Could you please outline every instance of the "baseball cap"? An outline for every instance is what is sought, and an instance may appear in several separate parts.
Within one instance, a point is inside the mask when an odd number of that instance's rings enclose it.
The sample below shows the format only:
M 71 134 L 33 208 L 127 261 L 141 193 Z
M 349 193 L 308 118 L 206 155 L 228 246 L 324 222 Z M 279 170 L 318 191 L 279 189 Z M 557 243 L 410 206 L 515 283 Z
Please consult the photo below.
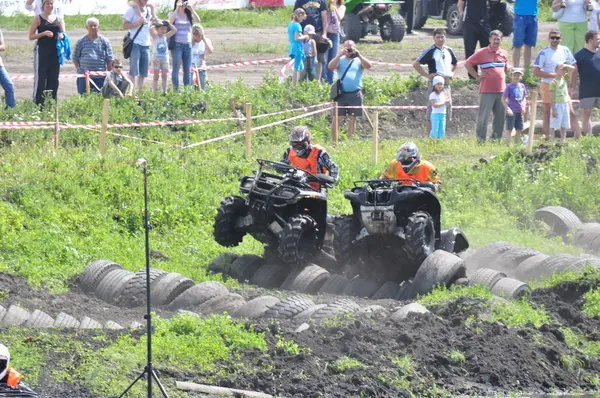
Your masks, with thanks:
M 522 75 L 524 74 L 522 73 L 524 73 L 522 68 L 518 68 L 516 67 L 511 70 L 511 74 L 518 73 Z
M 304 33 L 309 34 L 315 34 L 315 27 L 313 25 L 307 24 L 304 28 Z
M 438 75 L 433 78 L 432 84 L 435 85 L 439 83 L 444 84 L 445 84 L 445 80 L 444 77 Z

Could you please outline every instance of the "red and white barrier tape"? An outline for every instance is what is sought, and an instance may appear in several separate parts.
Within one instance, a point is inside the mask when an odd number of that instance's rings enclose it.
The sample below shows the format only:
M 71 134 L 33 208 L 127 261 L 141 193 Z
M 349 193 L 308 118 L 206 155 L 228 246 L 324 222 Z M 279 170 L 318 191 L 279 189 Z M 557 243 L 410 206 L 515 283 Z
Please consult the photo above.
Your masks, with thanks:
M 286 69 L 292 66 L 294 62 L 294 60 L 292 59 L 282 67 L 279 74 L 281 82 L 285 80 L 285 75 Z
M 106 128 L 125 127 L 147 127 L 158 126 L 179 125 L 183 125 L 198 124 L 215 122 L 232 121 L 244 121 L 246 118 L 237 118 L 234 117 L 230 118 L 218 118 L 212 119 L 190 120 L 161 121 L 153 122 L 145 122 L 123 123 L 118 123 L 108 124 Z M 65 123 L 60 127 L 65 129 L 82 128 L 102 128 L 101 124 L 83 125 L 77 125 Z
M 106 134 L 111 135 L 117 136 L 140 141 L 153 143 L 157 144 L 170 146 L 174 147 L 181 148 L 182 146 L 178 144 L 171 144 L 158 141 L 154 140 L 131 136 L 123 134 L 115 133 L 107 131 Z M 102 132 L 94 128 L 86 127 L 81 127 L 84 129 L 92 131 L 97 133 L 101 133 Z
M 56 124 L 57 123 L 51 123 L 53 124 L 41 125 L 19 125 L 21 126 L 15 125 L 4 125 L 0 124 L 0 130 L 27 130 L 48 129 L 53 129 Z
M 215 138 L 209 139 L 196 143 L 185 146 L 182 147 L 182 149 L 192 148 L 198 146 L 218 141 L 226 139 L 245 134 L 246 133 L 245 129 L 244 131 L 241 131 L 233 133 L 228 134 L 224 136 L 220 136 Z
M 251 117 L 251 119 L 256 119 L 283 114 L 300 111 L 305 111 L 305 112 L 309 109 L 330 105 L 333 103 L 331 102 L 324 102 L 324 103 L 308 106 L 300 108 L 290 109 L 278 112 L 273 112 L 275 113 L 256 115 Z
M 332 109 L 333 109 L 333 107 L 329 107 L 327 108 L 326 108 L 307 113 L 275 122 L 264 125 L 258 126 L 252 128 L 251 131 L 258 131 L 267 128 L 279 125 L 294 120 L 314 115 L 328 111 Z
M 368 109 L 381 110 L 385 109 L 404 110 L 426 110 L 428 106 L 338 106 L 338 109 L 355 109 L 359 108 Z M 452 109 L 478 109 L 480 106 L 452 106 Z
M 11 127 L 18 127 L 35 126 L 50 125 L 54 125 L 57 123 L 53 121 L 29 121 L 17 122 L 13 122 L 7 121 L 9 122 L 0 122 L 0 128 Z

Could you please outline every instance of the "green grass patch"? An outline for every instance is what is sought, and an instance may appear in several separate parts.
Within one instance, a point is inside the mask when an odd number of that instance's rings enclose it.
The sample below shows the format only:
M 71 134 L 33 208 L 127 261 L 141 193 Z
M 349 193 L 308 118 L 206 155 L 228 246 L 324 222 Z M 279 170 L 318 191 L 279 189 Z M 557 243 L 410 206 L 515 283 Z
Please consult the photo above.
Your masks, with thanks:
M 466 361 L 466 356 L 461 351 L 457 350 L 454 350 L 446 354 L 446 357 L 452 365 L 461 365 L 465 363 Z
M 545 324 L 549 324 L 552 320 L 550 316 L 543 308 L 543 306 L 535 306 L 524 297 L 518 300 L 511 300 L 504 303 L 494 303 L 492 306 L 492 322 L 500 322 L 509 327 L 516 328 L 525 326 L 531 323 L 534 327 L 538 328 Z
M 582 308 L 584 313 L 589 317 L 600 317 L 600 288 L 596 288 L 587 292 L 583 297 L 584 303 Z
M 429 293 L 420 297 L 417 301 L 425 307 L 430 307 L 442 305 L 452 302 L 462 298 L 478 298 L 483 300 L 487 300 L 494 295 L 485 286 L 479 285 L 461 286 L 453 285 L 449 288 L 443 285 L 438 285 Z
M 367 366 L 359 361 L 354 359 L 347 356 L 344 356 L 337 359 L 333 365 L 333 368 L 336 373 L 342 374 L 349 370 L 361 369 Z
M 584 335 L 574 330 L 567 327 L 562 327 L 561 329 L 565 337 L 566 344 L 576 349 L 585 355 L 589 355 L 597 358 L 600 357 L 600 342 L 587 339 Z
M 546 288 L 550 288 L 564 283 L 580 281 L 584 281 L 587 283 L 592 284 L 600 282 L 600 271 L 599 267 L 587 266 L 577 270 L 565 271 L 554 273 L 539 280 L 535 280 L 530 282 L 531 289 Z

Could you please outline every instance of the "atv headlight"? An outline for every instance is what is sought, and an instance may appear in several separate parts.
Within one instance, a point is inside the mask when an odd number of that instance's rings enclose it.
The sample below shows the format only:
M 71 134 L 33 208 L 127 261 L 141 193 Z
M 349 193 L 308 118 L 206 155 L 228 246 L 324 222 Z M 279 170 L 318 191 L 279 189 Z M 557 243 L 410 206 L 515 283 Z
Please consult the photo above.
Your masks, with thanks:
M 286 200 L 291 199 L 296 195 L 296 191 L 291 190 L 287 189 L 283 189 L 277 193 L 277 197 L 278 196 Z

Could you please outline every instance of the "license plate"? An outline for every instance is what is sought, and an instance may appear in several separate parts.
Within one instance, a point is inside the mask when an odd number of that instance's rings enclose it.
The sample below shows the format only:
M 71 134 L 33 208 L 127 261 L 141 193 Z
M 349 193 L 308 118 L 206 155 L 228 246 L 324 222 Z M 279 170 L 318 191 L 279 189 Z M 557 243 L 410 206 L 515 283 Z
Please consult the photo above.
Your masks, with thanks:
M 371 217 L 373 221 L 384 221 L 384 212 L 382 211 L 373 211 Z

